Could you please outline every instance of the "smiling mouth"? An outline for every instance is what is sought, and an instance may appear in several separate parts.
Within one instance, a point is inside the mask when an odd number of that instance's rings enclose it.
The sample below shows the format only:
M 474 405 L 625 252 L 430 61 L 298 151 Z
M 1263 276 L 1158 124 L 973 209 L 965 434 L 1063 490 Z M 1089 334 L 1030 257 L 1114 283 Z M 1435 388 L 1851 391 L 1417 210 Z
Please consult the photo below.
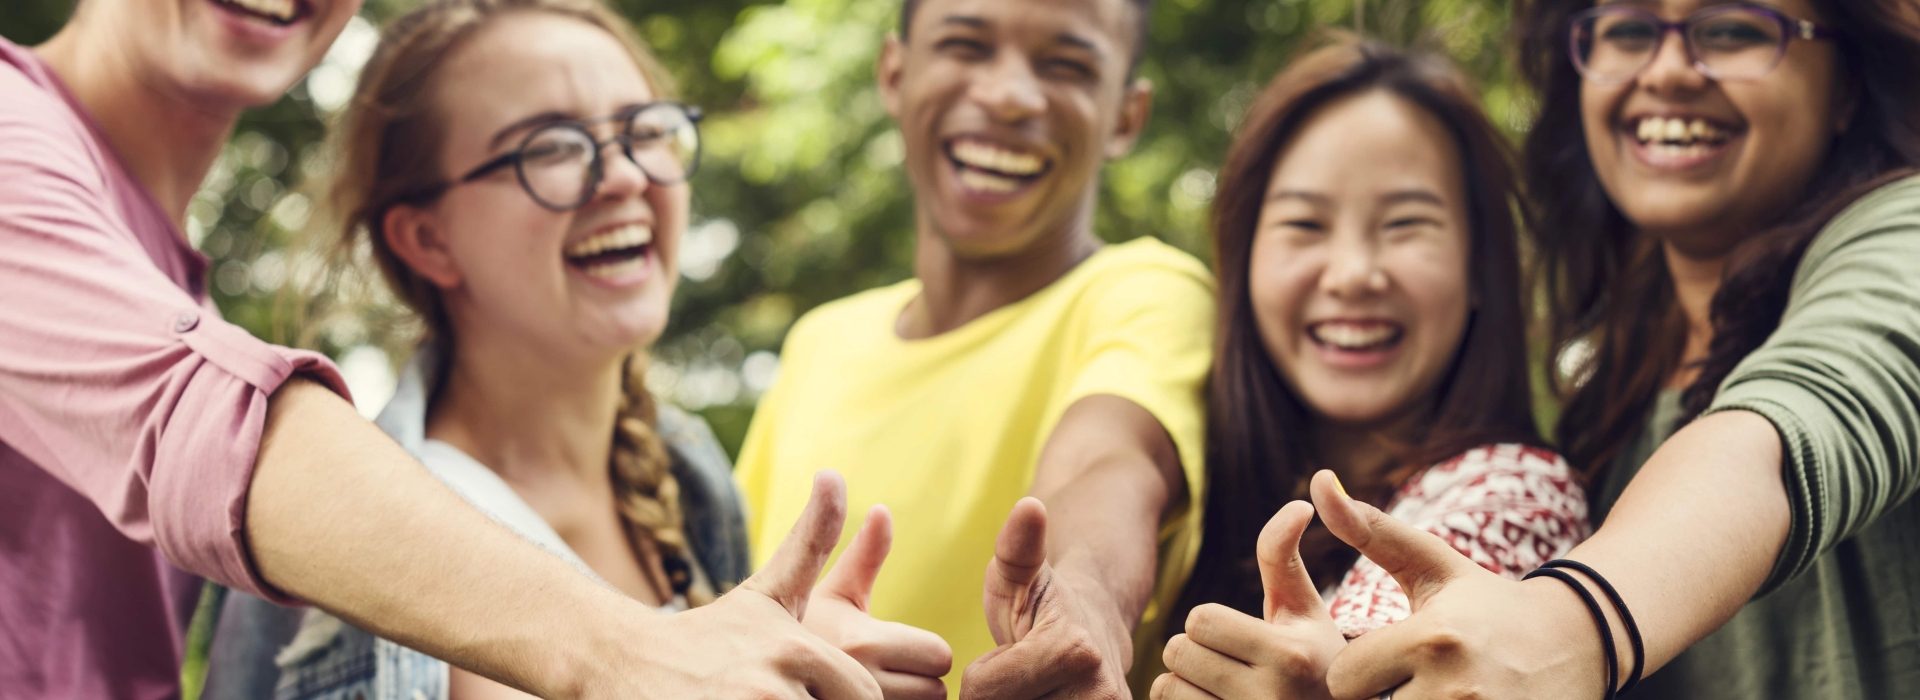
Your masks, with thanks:
M 962 138 L 947 143 L 946 155 L 955 168 L 961 185 L 969 190 L 994 195 L 1004 195 L 1016 192 L 1033 184 L 1050 172 L 1052 162 L 1038 154 L 976 139 Z
M 306 2 L 300 0 L 212 0 L 215 4 L 233 12 L 280 26 L 289 26 L 312 12 Z
M 1702 118 L 1678 118 L 1650 116 L 1631 121 L 1622 129 L 1641 146 L 1657 155 L 1679 157 L 1700 157 L 1716 152 L 1743 133 L 1741 128 Z
M 1310 324 L 1306 329 L 1310 340 L 1321 347 L 1348 352 L 1375 352 L 1390 349 L 1398 345 L 1405 338 L 1405 329 L 1399 324 L 1381 321 L 1351 322 L 1334 321 Z
M 627 224 L 592 236 L 567 246 L 563 252 L 566 264 L 587 274 L 602 277 L 620 277 L 633 273 L 645 265 L 654 240 L 652 228 L 639 224 Z

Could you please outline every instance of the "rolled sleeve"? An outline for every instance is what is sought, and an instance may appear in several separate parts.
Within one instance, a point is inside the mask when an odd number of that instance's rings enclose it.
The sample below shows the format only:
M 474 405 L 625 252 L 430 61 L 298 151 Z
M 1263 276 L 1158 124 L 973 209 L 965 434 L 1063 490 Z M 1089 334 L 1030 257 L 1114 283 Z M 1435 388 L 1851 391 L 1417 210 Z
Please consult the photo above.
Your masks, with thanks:
M 1875 192 L 1833 222 L 1815 241 L 1798 269 L 1782 324 L 1764 344 L 1739 365 L 1722 386 L 1710 411 L 1746 410 L 1771 421 L 1782 439 L 1784 480 L 1792 514 L 1788 539 L 1761 595 L 1807 570 L 1820 556 L 1912 497 L 1920 483 L 1920 179 L 1910 179 Z
M 186 350 L 173 369 L 183 385 L 170 410 L 161 415 L 148 495 L 155 543 L 168 560 L 211 579 L 284 603 L 291 601 L 265 584 L 247 553 L 245 517 L 248 494 L 272 394 L 287 381 L 299 375 L 317 381 L 342 396 L 349 395 L 339 374 L 322 355 L 272 346 L 221 320 L 205 319 L 177 335 Z
M 227 323 L 191 292 L 176 256 L 191 255 L 165 236 L 136 232 L 124 207 L 130 194 L 110 183 L 101 155 L 71 121 L 63 121 L 48 100 L 32 99 L 0 107 L 0 203 L 0 359 L 0 441 L 92 502 L 120 533 L 137 542 L 156 546 L 175 565 L 231 586 L 275 598 L 248 561 L 244 523 L 246 497 L 271 394 L 294 375 L 307 375 L 343 395 L 347 392 L 337 370 L 320 355 L 272 346 Z

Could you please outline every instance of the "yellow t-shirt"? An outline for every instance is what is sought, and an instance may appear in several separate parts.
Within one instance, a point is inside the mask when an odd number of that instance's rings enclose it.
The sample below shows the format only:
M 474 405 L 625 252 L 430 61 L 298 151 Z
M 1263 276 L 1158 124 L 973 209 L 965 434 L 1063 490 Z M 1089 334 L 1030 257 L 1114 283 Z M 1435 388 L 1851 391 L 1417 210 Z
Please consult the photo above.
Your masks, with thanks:
M 913 279 L 832 302 L 804 316 L 789 333 L 776 383 L 759 405 L 736 468 L 749 513 L 749 536 L 756 566 L 764 565 L 804 507 L 815 471 L 835 469 L 847 478 L 851 516 L 840 547 L 852 538 L 862 514 L 875 503 L 890 506 L 895 520 L 895 544 L 874 589 L 871 611 L 877 617 L 928 629 L 953 645 L 952 692 L 966 666 L 995 646 L 983 616 L 982 586 L 997 534 L 1014 503 L 1029 491 L 1043 446 L 1063 412 L 1078 399 L 1104 394 L 1130 400 L 1156 417 L 1175 443 L 1187 481 L 1187 497 L 1170 508 L 1161 528 L 1157 587 L 1135 639 L 1158 639 L 1161 612 L 1172 604 L 1197 554 L 1203 486 L 1203 384 L 1211 361 L 1212 277 L 1196 259 L 1156 240 L 1143 239 L 1105 247 L 1054 283 L 1030 296 L 937 337 L 903 341 L 893 330 L 900 313 L 922 288 Z

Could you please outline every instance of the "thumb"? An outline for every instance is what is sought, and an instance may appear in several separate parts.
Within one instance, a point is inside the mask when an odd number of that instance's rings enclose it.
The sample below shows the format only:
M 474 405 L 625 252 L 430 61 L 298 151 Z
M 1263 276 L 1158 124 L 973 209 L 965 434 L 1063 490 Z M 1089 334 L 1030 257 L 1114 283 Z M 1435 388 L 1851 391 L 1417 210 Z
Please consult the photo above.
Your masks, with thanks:
M 742 583 L 741 587 L 763 594 L 781 604 L 797 619 L 802 618 L 813 585 L 836 544 L 844 524 L 846 508 L 845 484 L 839 475 L 829 470 L 816 474 L 808 503 L 788 535 L 765 566 Z
M 866 520 L 821 584 L 821 592 L 842 598 L 862 611 L 866 611 L 873 586 L 889 553 L 892 542 L 892 531 L 890 513 L 884 505 L 876 505 L 869 510 Z
M 996 540 L 995 553 L 986 573 L 984 588 L 984 602 L 987 618 L 997 644 L 1008 644 L 1023 636 L 1026 630 L 1016 622 L 1023 612 L 1030 612 L 1028 592 L 1044 570 L 1046 562 L 1046 509 L 1037 498 L 1025 497 L 1015 504 Z
M 1256 552 L 1263 589 L 1265 593 L 1264 616 L 1270 623 L 1280 618 L 1312 618 L 1327 617 L 1328 613 L 1300 554 L 1299 547 L 1302 535 L 1312 520 L 1315 510 L 1311 504 L 1301 501 L 1293 501 L 1282 507 L 1263 528 L 1257 541 Z
M 1455 577 L 1482 569 L 1435 535 L 1408 525 L 1363 502 L 1350 498 L 1332 471 L 1322 470 L 1313 477 L 1310 488 L 1313 500 L 1323 520 L 1334 535 L 1393 576 L 1407 595 L 1412 608 L 1417 611 L 1426 601 Z

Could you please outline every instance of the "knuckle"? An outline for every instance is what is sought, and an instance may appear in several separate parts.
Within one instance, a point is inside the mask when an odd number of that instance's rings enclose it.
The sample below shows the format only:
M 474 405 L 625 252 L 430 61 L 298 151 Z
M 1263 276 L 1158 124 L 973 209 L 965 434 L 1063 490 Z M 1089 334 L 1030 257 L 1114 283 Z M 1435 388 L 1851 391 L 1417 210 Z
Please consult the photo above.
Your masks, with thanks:
M 1318 661 L 1311 652 L 1297 645 L 1287 644 L 1275 649 L 1271 658 L 1273 667 L 1286 678 L 1293 679 L 1309 677 L 1319 678 L 1321 674 Z
M 1176 670 L 1186 668 L 1194 644 L 1186 634 L 1179 634 L 1170 639 L 1163 649 L 1162 659 L 1169 670 Z
M 1221 624 L 1230 612 L 1238 613 L 1223 605 L 1216 603 L 1208 603 L 1194 607 L 1190 612 L 1187 621 L 1187 629 L 1193 629 Z
M 863 663 L 881 658 L 890 647 L 884 641 L 864 632 L 852 632 L 841 635 L 838 645 L 840 650 Z
M 1078 674 L 1094 673 L 1098 670 L 1102 661 L 1100 651 L 1087 631 L 1076 628 L 1063 637 L 1055 659 L 1063 668 Z
M 1458 631 L 1450 628 L 1441 628 L 1430 631 L 1418 644 L 1416 652 L 1421 658 L 1435 662 L 1452 660 L 1460 656 L 1466 651 L 1468 644 L 1465 636 Z

